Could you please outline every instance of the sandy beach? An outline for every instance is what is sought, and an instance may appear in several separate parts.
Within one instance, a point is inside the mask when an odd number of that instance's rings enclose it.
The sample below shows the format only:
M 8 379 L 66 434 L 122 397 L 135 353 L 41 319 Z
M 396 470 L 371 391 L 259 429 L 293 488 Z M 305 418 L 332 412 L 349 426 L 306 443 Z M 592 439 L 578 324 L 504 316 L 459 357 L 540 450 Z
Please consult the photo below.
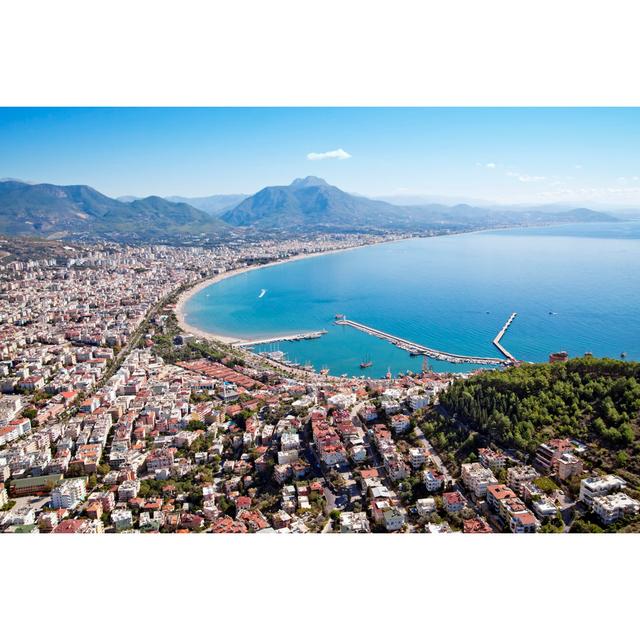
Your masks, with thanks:
M 211 285 L 221 281 L 250 271 L 272 267 L 290 262 L 363 248 L 368 246 L 398 242 L 409 238 L 401 238 L 369 243 L 360 245 L 311 253 L 302 254 L 264 264 L 248 266 L 224 272 L 200 282 L 181 293 L 176 304 L 175 313 L 178 323 L 184 331 L 200 338 L 213 340 L 230 345 L 238 342 L 249 341 L 256 338 L 249 336 L 226 336 L 196 328 L 188 323 L 184 309 L 187 301 L 195 294 Z

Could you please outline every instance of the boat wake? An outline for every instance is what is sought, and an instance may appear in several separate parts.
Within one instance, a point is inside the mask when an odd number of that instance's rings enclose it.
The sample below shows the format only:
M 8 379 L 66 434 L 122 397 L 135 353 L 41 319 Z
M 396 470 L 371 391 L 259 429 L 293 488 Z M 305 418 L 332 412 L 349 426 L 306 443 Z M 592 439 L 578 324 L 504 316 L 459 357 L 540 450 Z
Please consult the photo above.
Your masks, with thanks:
M 265 289 L 261 289 L 260 293 L 258 297 L 258 298 L 262 298 L 266 293 L 268 291 Z

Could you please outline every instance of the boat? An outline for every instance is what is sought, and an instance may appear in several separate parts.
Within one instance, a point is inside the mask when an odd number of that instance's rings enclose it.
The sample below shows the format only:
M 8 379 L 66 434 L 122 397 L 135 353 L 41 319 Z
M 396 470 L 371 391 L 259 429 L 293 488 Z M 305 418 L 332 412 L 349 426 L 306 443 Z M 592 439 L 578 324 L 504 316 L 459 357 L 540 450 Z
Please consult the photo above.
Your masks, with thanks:
M 548 314 L 551 315 L 557 315 L 557 313 L 552 311 L 549 311 Z
M 335 314 L 335 320 L 344 320 L 346 316 L 343 314 L 337 313 L 339 314 Z
M 320 373 L 320 374 L 325 376 L 329 374 L 329 368 L 325 366 L 326 367 L 321 368 Z
M 621 358 L 624 359 L 626 358 L 627 354 L 626 352 L 622 352 L 620 355 Z
M 361 369 L 363 369 L 371 367 L 373 363 L 372 362 L 368 357 L 369 356 L 365 356 L 365 358 L 359 365 Z
M 391 379 L 392 377 L 392 375 L 389 367 L 385 377 L 387 378 L 385 379 Z
M 266 294 L 267 290 L 263 288 L 263 290 L 262 288 L 258 297 L 259 298 L 261 298 Z

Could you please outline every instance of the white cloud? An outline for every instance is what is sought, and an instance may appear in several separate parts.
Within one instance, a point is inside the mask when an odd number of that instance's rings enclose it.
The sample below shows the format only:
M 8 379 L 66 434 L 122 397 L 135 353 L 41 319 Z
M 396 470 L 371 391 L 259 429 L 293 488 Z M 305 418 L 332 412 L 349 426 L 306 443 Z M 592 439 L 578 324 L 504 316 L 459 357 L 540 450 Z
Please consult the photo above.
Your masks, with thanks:
M 506 173 L 507 176 L 515 178 L 521 182 L 538 182 L 545 181 L 547 178 L 544 176 L 539 176 L 533 175 L 523 174 L 516 172 L 510 172 L 512 171 Z
M 489 169 L 495 169 L 497 166 L 498 165 L 494 162 L 490 162 L 486 163 L 476 163 L 477 166 Z
M 307 153 L 307 160 L 313 160 L 336 159 L 343 160 L 351 158 L 353 156 L 341 148 L 338 149 L 319 153 L 315 152 Z

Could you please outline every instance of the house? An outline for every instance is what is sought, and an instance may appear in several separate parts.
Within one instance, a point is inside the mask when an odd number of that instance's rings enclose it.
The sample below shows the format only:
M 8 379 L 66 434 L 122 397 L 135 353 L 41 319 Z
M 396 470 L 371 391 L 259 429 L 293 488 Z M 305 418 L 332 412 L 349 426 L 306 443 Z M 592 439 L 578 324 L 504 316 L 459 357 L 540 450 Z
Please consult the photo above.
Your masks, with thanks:
M 383 520 L 385 528 L 388 532 L 401 530 L 405 523 L 405 515 L 403 510 L 397 507 L 391 507 L 383 511 Z
M 447 492 L 443 494 L 443 505 L 445 509 L 448 513 L 457 513 L 463 510 L 465 506 L 465 501 L 463 497 L 458 490 L 451 492 Z
M 492 533 L 492 530 L 489 524 L 483 519 L 483 518 L 480 517 L 476 518 L 468 519 L 463 521 L 463 533 Z
M 364 512 L 342 512 L 340 515 L 340 533 L 370 533 L 370 528 L 368 518 Z
M 432 513 L 436 510 L 435 498 L 431 497 L 426 498 L 421 498 L 416 501 L 416 508 L 417 514 L 421 517 L 428 515 Z
M 423 482 L 425 487 L 427 491 L 431 492 L 435 492 L 439 490 L 443 485 L 444 479 L 443 475 L 439 473 L 433 469 L 426 469 L 423 473 Z

